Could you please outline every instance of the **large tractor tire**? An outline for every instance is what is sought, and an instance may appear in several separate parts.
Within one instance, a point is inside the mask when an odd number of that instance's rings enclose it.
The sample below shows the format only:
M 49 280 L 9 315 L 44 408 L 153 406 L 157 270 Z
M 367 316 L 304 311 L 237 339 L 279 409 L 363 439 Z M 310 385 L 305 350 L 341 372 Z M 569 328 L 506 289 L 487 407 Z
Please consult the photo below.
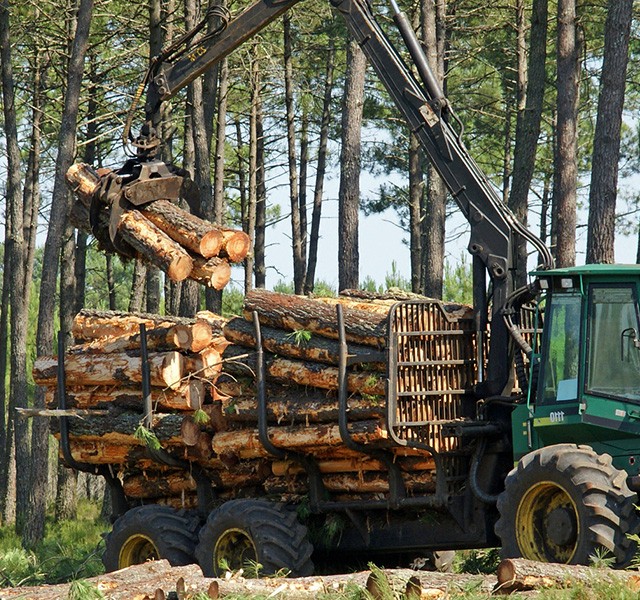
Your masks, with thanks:
M 245 568 L 245 575 L 272 575 L 280 572 L 287 573 L 293 577 L 312 575 L 314 567 L 311 559 L 312 547 L 307 538 L 307 529 L 298 521 L 296 513 L 281 504 L 262 500 L 241 499 L 228 501 L 212 512 L 200 532 L 199 543 L 196 549 L 196 558 L 205 576 L 222 576 L 226 569 L 233 571 Z M 253 574 L 252 569 L 258 570 Z
M 505 487 L 497 502 L 500 517 L 495 526 L 496 534 L 502 539 L 502 554 L 504 558 L 519 557 L 546 562 L 573 564 L 588 564 L 597 556 L 613 557 L 615 567 L 622 568 L 630 564 L 636 549 L 636 543 L 627 536 L 638 532 L 640 523 L 634 504 L 637 500 L 636 494 L 630 491 L 626 483 L 627 474 L 613 467 L 611 458 L 608 454 L 598 455 L 588 446 L 578 446 L 571 444 L 559 444 L 536 450 L 523 457 L 506 478 Z
M 195 562 L 194 555 L 197 538 L 198 518 L 180 515 L 175 509 L 167 506 L 148 505 L 130 509 L 115 521 L 112 530 L 106 538 L 106 546 L 102 560 L 107 572 L 113 571 L 151 560 L 167 559 L 172 566 L 182 566 Z

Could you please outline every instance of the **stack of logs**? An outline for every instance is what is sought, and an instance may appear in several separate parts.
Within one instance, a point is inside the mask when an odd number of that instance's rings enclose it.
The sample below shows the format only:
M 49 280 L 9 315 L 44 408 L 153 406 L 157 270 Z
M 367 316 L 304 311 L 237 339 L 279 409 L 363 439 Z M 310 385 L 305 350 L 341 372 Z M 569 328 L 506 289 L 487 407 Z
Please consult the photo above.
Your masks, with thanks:
M 124 256 L 122 249 L 127 248 L 130 254 L 163 270 L 172 281 L 180 282 L 188 278 L 220 291 L 229 281 L 231 274 L 230 264 L 244 260 L 250 249 L 250 237 L 244 232 L 220 227 L 201 219 L 167 200 L 159 199 L 137 207 L 124 203 L 127 207 L 118 218 L 115 228 L 115 244 L 110 240 L 111 208 L 105 205 L 100 207 L 97 226 L 92 229 L 89 216 L 92 209 L 92 197 L 101 184 L 101 176 L 88 165 L 78 162 L 67 171 L 66 180 L 77 196 L 70 215 L 71 222 L 78 228 L 96 235 L 106 249 Z
M 335 499 L 379 498 L 390 490 L 385 465 L 378 459 L 348 448 L 341 440 L 338 423 L 338 348 L 335 304 L 342 303 L 349 355 L 369 356 L 369 362 L 350 367 L 347 378 L 349 430 L 354 441 L 375 448 L 386 448 L 400 469 L 409 494 L 420 494 L 434 489 L 434 462 L 428 453 L 392 444 L 385 427 L 386 319 L 393 300 L 346 297 L 312 299 L 254 289 L 245 300 L 245 316 L 224 320 L 209 313 L 198 313 L 194 319 L 83 311 L 76 317 L 73 331 L 76 343 L 65 356 L 67 408 L 77 411 L 77 418 L 69 418 L 70 444 L 73 457 L 82 463 L 115 465 L 128 498 L 189 508 L 196 505 L 196 485 L 189 464 L 197 464 L 210 477 L 218 497 L 271 495 L 280 499 L 297 500 L 308 493 L 308 481 L 299 456 L 314 457 L 326 487 Z M 141 321 L 147 326 L 154 416 L 152 431 L 166 451 L 185 462 L 185 468 L 166 467 L 154 462 L 145 449 L 146 439 L 134 435 L 142 421 L 140 338 L 138 330 Z M 257 426 L 255 334 L 252 322 L 254 310 L 258 315 L 265 354 L 268 432 L 271 443 L 286 452 L 286 456 L 272 456 L 260 442 Z M 47 386 L 50 403 L 55 406 L 56 357 L 40 357 L 33 368 L 36 383 Z

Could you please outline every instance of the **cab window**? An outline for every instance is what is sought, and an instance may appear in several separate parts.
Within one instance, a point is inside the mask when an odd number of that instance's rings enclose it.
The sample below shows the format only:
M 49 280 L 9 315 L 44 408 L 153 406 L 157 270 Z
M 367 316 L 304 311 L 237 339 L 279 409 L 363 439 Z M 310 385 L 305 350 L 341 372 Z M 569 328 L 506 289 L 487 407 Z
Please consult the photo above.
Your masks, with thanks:
M 545 318 L 547 329 L 547 337 L 544 343 L 541 383 L 539 388 L 538 403 L 545 404 L 574 400 L 577 399 L 580 338 L 581 310 L 582 299 L 580 294 L 568 293 L 556 293 L 551 295 L 545 314 Z
M 590 287 L 589 303 L 588 360 L 586 386 L 588 393 L 598 395 L 640 401 L 640 332 L 636 294 L 633 286 L 603 286 Z

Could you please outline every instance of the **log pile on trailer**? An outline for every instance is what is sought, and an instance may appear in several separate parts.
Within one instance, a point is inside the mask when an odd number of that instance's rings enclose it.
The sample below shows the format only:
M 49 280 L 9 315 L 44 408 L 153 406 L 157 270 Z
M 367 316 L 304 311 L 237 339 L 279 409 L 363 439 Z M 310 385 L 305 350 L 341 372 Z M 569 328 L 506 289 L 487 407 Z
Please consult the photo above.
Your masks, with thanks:
M 164 199 L 159 199 L 137 206 L 125 202 L 124 207 L 114 223 L 111 213 L 114 209 L 106 204 L 101 205 L 94 203 L 94 195 L 101 186 L 101 176 L 86 164 L 80 163 L 71 166 L 67 173 L 67 183 L 75 191 L 76 199 L 71 211 L 71 221 L 78 228 L 94 234 L 104 248 L 121 256 L 138 258 L 161 269 L 172 281 L 194 280 L 208 287 L 220 290 L 227 285 L 231 276 L 230 264 L 244 261 L 250 249 L 250 238 L 245 232 L 217 226 L 194 215 L 176 204 Z M 91 225 L 91 210 L 98 210 L 93 220 L 98 222 Z M 112 240 L 111 233 L 116 237 Z
M 198 503 L 193 465 L 205 472 L 218 498 L 270 496 L 280 500 L 301 501 L 309 491 L 308 462 L 311 458 L 322 477 L 323 488 L 335 499 L 382 499 L 390 490 L 386 463 L 374 451 L 382 449 L 399 468 L 408 495 L 419 495 L 435 489 L 435 462 L 429 452 L 395 444 L 388 436 L 385 401 L 387 316 L 394 299 L 342 297 L 312 299 L 254 289 L 246 298 L 243 317 L 227 319 L 203 311 L 191 319 L 142 314 L 83 311 L 76 316 L 73 328 L 75 343 L 65 354 L 66 408 L 79 414 L 68 422 L 71 456 L 80 463 L 113 465 L 122 481 L 125 494 L 133 503 L 153 503 L 193 509 Z M 342 304 L 350 365 L 346 379 L 348 432 L 353 443 L 366 445 L 371 455 L 345 445 L 339 426 L 338 369 L 340 354 L 335 305 Z M 258 318 L 264 354 L 267 436 L 277 455 L 263 443 L 258 426 L 259 410 L 254 312 Z M 149 432 L 140 427 L 144 420 L 141 381 L 140 323 L 146 327 L 153 419 Z M 36 383 L 46 386 L 50 409 L 58 405 L 55 392 L 57 357 L 39 357 L 33 371 Z M 437 303 L 453 322 L 467 323 L 472 315 L 466 307 Z M 146 447 L 154 442 L 182 463 L 177 466 L 157 463 Z

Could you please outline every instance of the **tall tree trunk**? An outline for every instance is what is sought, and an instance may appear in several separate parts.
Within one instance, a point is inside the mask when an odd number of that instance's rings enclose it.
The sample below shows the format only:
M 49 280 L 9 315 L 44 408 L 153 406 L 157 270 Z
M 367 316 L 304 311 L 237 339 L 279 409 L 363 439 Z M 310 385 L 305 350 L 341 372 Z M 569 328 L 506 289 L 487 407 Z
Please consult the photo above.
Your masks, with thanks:
M 9 505 L 15 510 L 15 487 L 9 485 L 9 477 L 10 469 L 13 465 L 15 457 L 9 450 L 13 445 L 12 436 L 9 436 L 9 425 L 13 423 L 11 418 L 7 419 L 7 377 L 0 377 L 0 510 L 0 522 L 4 525 L 13 524 L 13 519 L 8 519 L 6 510 Z M 4 248 L 2 290 L 0 308 L 0 373 L 8 373 L 9 330 L 10 292 L 11 288 L 10 281 L 11 266 L 10 259 L 11 254 Z M 7 218 L 5 222 L 5 240 L 8 240 L 11 234 L 10 221 L 10 214 L 7 210 Z M 14 493 L 14 497 L 10 499 L 9 494 L 12 489 Z
M 113 266 L 114 255 L 108 252 L 105 256 L 105 268 L 107 287 L 107 291 L 109 303 L 109 310 L 113 311 L 117 310 L 116 299 L 116 294 L 114 273 Z
M 411 284 L 413 293 L 423 293 L 423 262 L 422 239 L 423 235 L 422 224 L 422 210 L 424 202 L 424 180 L 422 168 L 422 157 L 419 140 L 410 132 L 408 153 L 409 165 L 409 222 L 410 244 Z
M 64 111 L 61 122 L 51 211 L 43 258 L 43 269 L 39 297 L 38 329 L 36 339 L 36 350 L 39 355 L 51 353 L 54 337 L 54 307 L 58 267 L 63 231 L 69 210 L 70 201 L 65 179 L 65 175 L 72 161 L 74 154 L 80 93 L 93 6 L 93 0 L 80 0 L 76 23 L 76 29 L 69 61 Z M 28 506 L 29 520 L 25 523 L 23 542 L 26 546 L 32 546 L 43 537 L 47 494 L 49 434 L 47 418 L 34 419 L 32 431 L 32 478 Z M 44 408 L 44 393 L 41 388 L 36 392 L 35 407 Z
M 219 72 L 216 127 L 215 142 L 214 173 L 214 211 L 213 218 L 214 222 L 222 225 L 225 221 L 225 188 L 224 184 L 225 170 L 225 153 L 229 75 L 228 61 L 225 57 L 220 65 Z M 205 294 L 206 309 L 221 314 L 222 308 L 222 290 L 206 289 Z
M 557 266 L 562 267 L 575 265 L 576 253 L 576 224 L 578 172 L 577 161 L 578 144 L 577 127 L 580 70 L 579 55 L 579 47 L 576 35 L 576 0 L 558 0 L 557 51 L 557 121 L 555 131 L 556 143 L 554 195 L 556 243 L 555 256 Z
M 304 292 L 304 283 L 306 279 L 307 249 L 307 231 L 308 227 L 307 204 L 307 185 L 309 162 L 309 108 L 305 105 L 302 110 L 300 138 L 300 151 L 299 188 L 298 199 L 299 199 L 301 251 L 301 270 L 304 274 L 300 293 Z
M 303 258 L 302 237 L 301 229 L 298 178 L 296 151 L 296 144 L 293 70 L 290 15 L 286 14 L 283 18 L 284 52 L 284 73 L 286 118 L 289 189 L 291 229 L 292 234 L 293 268 L 294 290 L 296 294 L 301 294 L 303 290 L 305 273 L 304 272 L 306 266 Z
M 267 208 L 266 193 L 265 166 L 265 138 L 262 104 L 261 98 L 258 96 L 257 100 L 256 115 L 256 133 L 257 137 L 256 174 L 257 197 L 256 202 L 256 218 L 255 237 L 253 249 L 254 255 L 255 286 L 258 288 L 266 288 L 266 266 L 265 257 Z
M 586 263 L 614 263 L 615 209 L 617 193 L 618 168 L 625 83 L 628 61 L 628 53 L 633 4 L 633 0 L 609 0 L 604 37 L 604 51 L 592 161 L 591 184 L 589 198 L 589 209 Z
M 246 213 L 246 233 L 250 236 L 252 248 L 255 240 L 256 216 L 257 190 L 257 112 L 260 90 L 260 63 L 258 55 L 258 43 L 254 42 L 251 48 L 250 81 L 251 97 L 249 142 L 248 189 Z M 245 260 L 245 294 L 249 292 L 253 287 L 254 259 L 251 252 Z
M 519 220 L 526 225 L 527 221 L 528 195 L 534 172 L 537 146 L 540 130 L 545 81 L 546 50 L 548 11 L 548 0 L 532 0 L 532 20 L 530 38 L 530 46 L 527 67 L 526 99 L 524 109 L 520 109 L 517 116 L 512 187 L 509 199 L 509 206 Z M 527 249 L 524 240 L 517 239 L 517 270 L 518 276 L 517 285 L 525 285 L 527 276 Z
M 65 227 L 60 266 L 60 330 L 65 340 L 65 347 L 71 343 L 71 331 L 76 305 L 75 254 L 75 238 L 73 226 L 68 222 Z M 77 511 L 77 472 L 57 464 L 58 475 L 57 480 L 55 507 L 55 520 L 70 519 L 75 519 Z
M 347 67 L 343 99 L 340 168 L 338 223 L 338 291 L 359 287 L 359 264 L 358 231 L 360 190 L 361 150 L 361 132 L 367 59 L 357 42 L 349 40 L 347 47 Z
M 433 166 L 429 164 L 427 172 L 427 194 L 423 222 L 422 251 L 423 263 L 422 290 L 424 294 L 436 298 L 442 298 L 444 270 L 444 249 L 447 190 L 445 184 Z M 427 52 L 427 57 L 430 67 L 444 90 L 444 62 L 446 1 L 442 0 L 424 0 L 421 4 L 423 39 Z
M 28 300 L 25 302 L 24 278 L 25 272 L 24 262 L 26 251 L 24 238 L 20 159 L 11 48 L 8 0 L 3 0 L 0 6 L 0 52 L 4 121 L 7 155 L 6 207 L 9 225 L 8 234 L 5 241 L 5 248 L 11 268 L 10 272 L 4 274 L 10 281 L 4 281 L 4 285 L 10 285 L 9 305 L 11 316 L 10 363 L 9 418 L 15 423 L 16 471 L 26 473 L 30 472 L 30 462 L 27 421 L 16 417 L 16 408 L 27 407 L 26 343 Z M 19 532 L 26 524 L 28 512 L 29 490 L 28 477 L 17 479 L 16 501 L 17 505 L 17 525 Z
M 318 153 L 314 191 L 312 216 L 305 284 L 304 292 L 307 294 L 313 291 L 315 283 L 315 273 L 318 255 L 318 248 L 324 184 L 326 169 L 329 128 L 331 117 L 331 105 L 333 88 L 335 53 L 334 42 L 330 42 L 327 59 L 324 89 L 322 113 L 318 146 Z

